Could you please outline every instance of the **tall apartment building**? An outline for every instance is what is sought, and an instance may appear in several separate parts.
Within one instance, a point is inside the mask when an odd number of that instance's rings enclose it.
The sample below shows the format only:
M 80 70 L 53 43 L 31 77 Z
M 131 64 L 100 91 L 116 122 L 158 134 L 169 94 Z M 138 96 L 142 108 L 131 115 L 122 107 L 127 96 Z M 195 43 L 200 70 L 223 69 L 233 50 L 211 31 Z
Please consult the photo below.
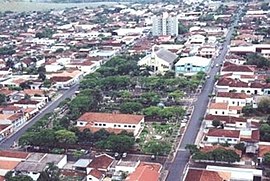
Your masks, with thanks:
M 154 36 L 169 35 L 178 35 L 178 21 L 177 17 L 169 16 L 170 15 L 166 12 L 165 14 L 164 12 L 162 16 L 154 16 L 152 19 L 153 22 L 152 27 L 152 33 Z

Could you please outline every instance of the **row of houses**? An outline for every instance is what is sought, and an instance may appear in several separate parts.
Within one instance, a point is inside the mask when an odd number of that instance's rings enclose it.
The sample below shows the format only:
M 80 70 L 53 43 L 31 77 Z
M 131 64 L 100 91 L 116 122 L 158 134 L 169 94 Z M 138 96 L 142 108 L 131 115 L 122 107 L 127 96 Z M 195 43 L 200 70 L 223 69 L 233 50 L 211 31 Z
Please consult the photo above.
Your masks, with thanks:
M 30 177 L 34 180 L 38 180 L 42 172 L 49 168 L 49 164 L 53 164 L 55 166 L 59 169 L 59 177 L 62 179 L 77 178 L 80 180 L 85 180 L 100 181 L 104 179 L 109 176 L 116 180 L 127 180 L 125 181 L 143 180 L 146 178 L 153 180 L 153 181 L 158 180 L 162 166 L 162 165 L 158 163 L 154 163 L 137 161 L 117 160 L 109 155 L 105 154 L 91 155 L 86 159 L 80 159 L 75 162 L 68 160 L 67 155 L 59 154 L 40 153 L 22 152 L 7 150 L 0 150 L 0 180 L 4 180 L 4 176 L 11 170 L 13 176 L 18 175 L 26 175 Z M 121 178 L 124 172 L 127 176 L 126 178 Z

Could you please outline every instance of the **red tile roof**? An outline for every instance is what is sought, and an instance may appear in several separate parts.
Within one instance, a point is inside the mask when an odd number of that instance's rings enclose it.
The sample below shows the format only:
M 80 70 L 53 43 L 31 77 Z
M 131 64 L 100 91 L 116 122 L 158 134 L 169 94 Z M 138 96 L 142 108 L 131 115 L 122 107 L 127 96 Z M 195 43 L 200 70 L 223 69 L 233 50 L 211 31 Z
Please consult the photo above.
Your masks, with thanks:
M 143 162 L 139 164 L 139 165 L 134 172 L 127 176 L 126 181 L 158 181 L 159 179 L 160 174 L 160 170 L 162 166 L 158 163 L 149 163 Z
M 260 131 L 258 130 L 252 130 L 251 135 L 249 136 L 242 136 L 240 140 L 242 141 L 256 143 L 260 141 Z
M 205 116 L 205 120 L 218 120 L 222 122 L 225 122 L 229 124 L 230 123 L 243 122 L 247 122 L 247 119 L 246 119 L 242 117 L 225 116 L 217 115 L 213 115 L 209 114 Z
M 136 124 L 140 123 L 140 121 L 145 117 L 141 115 L 123 114 L 105 113 L 87 112 L 88 113 L 84 113 L 78 120 L 82 121 L 93 122 L 111 123 L 132 124 Z
M 26 159 L 28 157 L 29 153 L 16 151 L 6 150 L 0 150 L 0 157 L 4 157 L 17 158 Z
M 218 92 L 217 95 L 217 97 L 228 97 L 234 99 L 245 99 L 251 97 L 245 93 L 241 93 L 229 92 Z
M 51 77 L 50 80 L 53 82 L 66 82 L 72 79 L 72 77 L 66 76 L 68 77 L 58 76 L 53 76 L 55 77 Z
M 221 71 L 224 72 L 253 72 L 255 71 L 254 68 L 248 65 L 234 65 L 233 64 L 223 67 Z
M 259 145 L 259 149 L 258 154 L 259 157 L 263 157 L 266 153 L 270 153 L 270 145 Z
M 240 136 L 240 131 L 238 130 L 231 130 L 215 129 L 210 129 L 207 134 L 207 136 L 218 137 L 222 137 L 235 138 L 239 138 Z
M 226 77 L 222 77 L 218 80 L 217 84 L 218 86 L 222 86 L 237 87 L 248 87 L 248 83 L 240 81 L 241 80 L 235 80 L 231 78 Z
M 200 149 L 200 151 L 205 153 L 213 151 L 217 149 L 227 150 L 231 150 L 235 151 L 241 158 L 242 153 L 243 152 L 232 147 L 226 147 L 219 145 L 215 145 L 213 146 L 204 146 L 204 147 Z
M 210 103 L 209 108 L 210 109 L 216 109 L 227 110 L 228 108 L 228 103 Z
M 94 168 L 100 170 L 107 170 L 110 166 L 114 160 L 113 158 L 108 155 L 104 154 L 97 156 L 89 163 L 88 167 L 90 168 Z
M 102 179 L 104 175 L 103 174 L 103 173 L 96 169 L 92 169 L 89 173 L 88 175 L 91 175 L 96 178 L 100 180 L 101 179 Z
M 229 180 L 230 178 L 230 173 L 222 172 L 218 172 L 205 170 L 193 169 L 189 169 L 187 175 L 185 179 L 185 181 L 220 181 Z

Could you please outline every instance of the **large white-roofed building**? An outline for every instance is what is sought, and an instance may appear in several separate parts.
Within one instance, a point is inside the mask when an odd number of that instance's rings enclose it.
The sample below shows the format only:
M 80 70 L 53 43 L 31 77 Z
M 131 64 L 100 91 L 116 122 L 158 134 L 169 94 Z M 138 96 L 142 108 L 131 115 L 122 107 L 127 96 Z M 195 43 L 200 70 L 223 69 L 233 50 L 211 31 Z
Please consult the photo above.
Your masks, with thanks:
M 181 75 L 179 74 L 189 75 L 193 75 L 200 71 L 207 72 L 209 68 L 211 63 L 211 59 L 201 57 L 197 56 L 192 56 L 190 57 L 186 57 L 180 58 L 178 62 L 175 65 L 175 72 L 176 76 Z

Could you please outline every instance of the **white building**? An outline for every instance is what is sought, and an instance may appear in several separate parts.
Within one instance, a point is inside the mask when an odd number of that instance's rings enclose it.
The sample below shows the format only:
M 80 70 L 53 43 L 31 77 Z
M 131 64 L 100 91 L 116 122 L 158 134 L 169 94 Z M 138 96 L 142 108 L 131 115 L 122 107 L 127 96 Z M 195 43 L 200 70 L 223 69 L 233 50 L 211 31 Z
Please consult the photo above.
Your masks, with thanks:
M 162 15 L 164 16 L 154 16 L 152 19 L 152 34 L 155 36 L 168 35 L 172 35 L 177 36 L 178 34 L 178 21 L 177 17 L 168 16 L 170 15 L 167 12 Z
M 110 132 L 116 133 L 116 134 L 120 133 L 125 130 L 125 131 L 130 132 L 134 134 L 134 136 L 138 136 L 142 130 L 144 125 L 143 126 L 144 120 L 144 116 L 140 115 L 124 114 L 102 113 L 90 112 L 87 112 L 82 115 L 77 121 L 77 127 L 81 130 L 87 129 L 87 128 L 91 130 L 89 131 L 95 132 L 101 129 L 104 129 Z
M 158 51 L 154 51 L 154 46 L 152 52 L 152 53 L 148 55 L 141 59 L 138 63 L 139 66 L 149 66 L 154 71 L 152 72 L 164 74 L 166 72 L 172 70 L 173 64 L 176 59 L 177 59 L 177 55 L 163 48 L 159 49 Z

